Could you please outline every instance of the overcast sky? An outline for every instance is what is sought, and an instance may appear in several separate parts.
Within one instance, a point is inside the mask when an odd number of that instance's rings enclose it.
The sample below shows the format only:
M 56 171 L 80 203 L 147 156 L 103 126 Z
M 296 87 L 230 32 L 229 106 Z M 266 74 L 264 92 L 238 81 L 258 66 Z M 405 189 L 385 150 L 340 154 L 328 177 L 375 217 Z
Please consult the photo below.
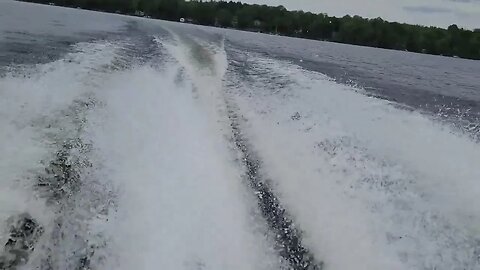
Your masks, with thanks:
M 443 27 L 454 24 L 471 29 L 476 28 L 480 28 L 480 0 L 244 0 L 240 2 L 274 5 L 275 6 L 282 5 L 291 10 L 301 10 L 326 13 L 330 15 L 339 16 L 343 16 L 347 14 L 373 18 L 380 17 L 390 21 L 394 21 L 425 25 L 431 25 Z

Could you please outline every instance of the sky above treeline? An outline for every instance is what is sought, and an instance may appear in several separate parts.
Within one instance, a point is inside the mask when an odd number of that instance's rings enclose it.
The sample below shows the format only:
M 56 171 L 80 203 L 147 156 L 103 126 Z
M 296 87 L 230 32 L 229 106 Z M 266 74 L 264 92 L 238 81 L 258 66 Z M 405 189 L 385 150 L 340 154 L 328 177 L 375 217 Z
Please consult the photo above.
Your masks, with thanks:
M 348 14 L 371 18 L 381 17 L 386 20 L 431 26 L 447 27 L 452 24 L 469 29 L 480 28 L 480 0 L 244 0 L 240 2 L 259 4 L 264 4 L 276 6 L 281 5 L 285 6 L 288 10 L 300 10 L 309 11 L 317 13 L 326 13 L 331 16 L 341 17 Z

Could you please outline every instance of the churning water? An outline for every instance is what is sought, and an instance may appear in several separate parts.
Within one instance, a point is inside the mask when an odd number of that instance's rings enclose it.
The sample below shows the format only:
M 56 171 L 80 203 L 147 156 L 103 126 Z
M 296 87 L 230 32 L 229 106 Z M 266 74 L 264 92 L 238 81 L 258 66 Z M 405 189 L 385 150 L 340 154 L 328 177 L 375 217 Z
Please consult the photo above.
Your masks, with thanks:
M 480 269 L 480 140 L 480 62 L 278 37 L 24 3 L 4 1 L 0 3 L 0 269 L 295 269 L 373 270 L 396 269 Z

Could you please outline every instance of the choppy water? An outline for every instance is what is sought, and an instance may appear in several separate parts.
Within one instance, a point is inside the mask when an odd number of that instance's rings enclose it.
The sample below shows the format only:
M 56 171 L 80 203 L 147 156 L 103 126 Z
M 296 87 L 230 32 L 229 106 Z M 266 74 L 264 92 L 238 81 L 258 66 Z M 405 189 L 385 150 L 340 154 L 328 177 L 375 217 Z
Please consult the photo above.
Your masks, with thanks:
M 0 269 L 268 269 L 480 269 L 480 205 L 480 147 L 478 140 L 480 125 L 480 62 L 272 36 L 3 0 L 0 4 L 0 196 Z

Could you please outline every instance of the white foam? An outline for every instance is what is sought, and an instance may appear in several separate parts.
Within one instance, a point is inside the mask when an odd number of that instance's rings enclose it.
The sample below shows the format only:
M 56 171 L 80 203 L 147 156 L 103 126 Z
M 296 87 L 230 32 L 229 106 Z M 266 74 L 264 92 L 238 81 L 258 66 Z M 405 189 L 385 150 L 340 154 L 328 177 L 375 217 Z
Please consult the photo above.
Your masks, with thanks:
M 241 171 L 226 143 L 220 117 L 215 116 L 221 106 L 217 104 L 221 83 L 226 68 L 220 65 L 226 62 L 224 53 L 219 47 L 218 54 L 212 55 L 211 72 L 204 73 L 184 56 L 181 45 L 163 71 L 147 66 L 132 66 L 130 70 L 120 71 L 107 69 L 115 57 L 110 44 L 78 44 L 79 52 L 67 55 L 64 59 L 28 70 L 28 77 L 8 76 L 0 80 L 1 151 L 7 154 L 0 157 L 1 184 L 0 197 L 0 219 L 5 220 L 11 215 L 28 212 L 46 228 L 46 234 L 24 269 L 38 268 L 48 256 L 53 267 L 67 269 L 78 265 L 91 246 L 96 249 L 89 261 L 93 266 L 108 269 L 157 269 L 161 267 L 167 269 L 279 269 L 280 263 L 264 236 L 262 227 L 251 214 L 254 203 L 242 184 Z M 62 213 L 58 213 L 45 206 L 44 199 L 36 197 L 33 187 L 36 173 L 43 170 L 58 149 L 58 138 L 69 138 L 77 135 L 94 149 L 87 156 L 93 166 L 81 172 L 82 191 L 72 201 L 75 205 L 62 207 Z M 94 99 L 96 107 L 86 112 L 82 134 L 62 134 L 78 129 L 78 125 L 69 127 L 72 115 L 65 115 L 75 99 Z M 64 236 L 53 240 L 50 235 L 56 226 L 53 222 L 59 214 L 65 222 L 59 232 Z M 6 242 L 7 232 L 2 222 L 0 240 Z M 49 128 L 49 123 L 66 122 Z M 97 218 L 90 218 L 91 213 L 97 214 Z
M 206 76 L 192 73 L 185 75 L 184 70 L 195 72 L 191 67 L 194 63 L 183 62 L 183 67 L 172 61 L 166 64 L 169 68 L 165 71 L 159 71 L 149 67 L 140 67 L 116 74 L 105 82 L 104 89 L 98 97 L 105 102 L 104 108 L 94 113 L 90 119 L 92 125 L 88 132 L 95 143 L 96 152 L 102 156 L 104 174 L 118 187 L 117 212 L 110 217 L 106 230 L 110 239 L 108 246 L 110 255 L 104 264 L 107 269 L 206 269 L 278 269 L 278 259 L 272 255 L 263 236 L 254 232 L 257 226 L 249 213 L 252 206 L 248 194 L 243 188 L 240 172 L 236 165 L 215 119 L 211 119 L 209 110 L 194 94 L 192 84 L 196 86 L 196 91 L 202 93 Z
M 479 195 L 480 152 L 479 145 L 418 113 L 400 110 L 385 102 L 356 93 L 355 89 L 339 84 L 320 74 L 306 71 L 288 63 L 251 55 L 249 61 L 250 83 L 229 72 L 230 80 L 237 80 L 238 88 L 229 91 L 247 119 L 244 128 L 254 148 L 262 159 L 264 173 L 273 180 L 280 197 L 305 233 L 305 241 L 320 260 L 324 260 L 329 269 L 471 269 L 479 266 L 473 253 L 478 237 L 479 214 L 476 199 Z M 291 119 L 298 112 L 300 120 Z M 284 84 L 275 84 L 282 79 Z
M 4 242 L 7 233 L 4 222 L 11 216 L 25 212 L 29 213 L 43 225 L 49 224 L 52 216 L 44 206 L 44 200 L 37 198 L 31 187 L 36 184 L 35 173 L 43 169 L 45 165 L 39 163 L 58 149 L 51 145 L 51 140 L 44 136 L 48 130 L 46 119 L 50 119 L 71 104 L 74 99 L 82 95 L 88 90 L 84 81 L 95 79 L 89 75 L 91 69 L 109 62 L 111 57 L 110 45 L 97 43 L 82 43 L 77 45 L 75 53 L 68 54 L 65 58 L 54 62 L 25 69 L 25 73 L 8 74 L 0 80 L 0 151 L 3 155 L 0 155 L 0 221 L 0 242 Z

